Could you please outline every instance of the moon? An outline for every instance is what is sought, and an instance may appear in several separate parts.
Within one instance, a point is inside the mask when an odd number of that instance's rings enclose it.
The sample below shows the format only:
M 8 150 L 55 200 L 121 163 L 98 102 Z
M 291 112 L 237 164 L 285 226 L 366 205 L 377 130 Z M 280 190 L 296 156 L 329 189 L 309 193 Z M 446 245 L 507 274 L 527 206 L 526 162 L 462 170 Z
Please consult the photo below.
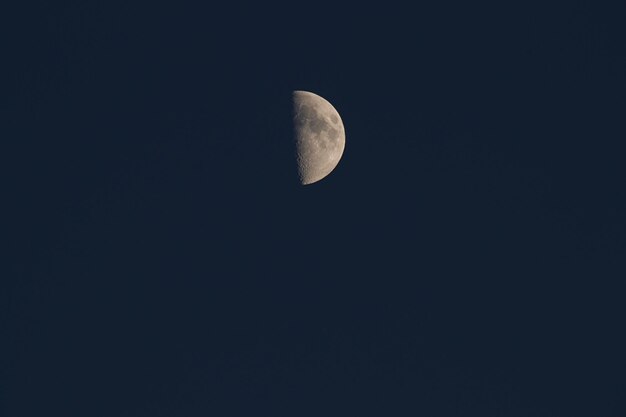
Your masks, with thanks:
M 337 165 L 342 157 L 345 146 L 345 130 L 338 112 L 327 100 L 311 92 L 297 90 L 293 92 L 293 127 L 298 173 L 301 185 L 307 185 L 317 182 L 329 175 Z

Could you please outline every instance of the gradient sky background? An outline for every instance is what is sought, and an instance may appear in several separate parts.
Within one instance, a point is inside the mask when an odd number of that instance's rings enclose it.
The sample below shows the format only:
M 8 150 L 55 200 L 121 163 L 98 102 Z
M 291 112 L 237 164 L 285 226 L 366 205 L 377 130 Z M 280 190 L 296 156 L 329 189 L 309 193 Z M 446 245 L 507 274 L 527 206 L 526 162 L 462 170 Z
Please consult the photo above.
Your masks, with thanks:
M 1 344 L 6 348 L 0 371 L 0 414 L 8 416 L 453 416 L 556 417 L 626 416 L 624 279 L 626 270 L 626 144 L 626 7 L 623 2 L 441 2 L 344 6 L 314 2 L 275 7 L 265 4 L 210 7 L 210 2 L 71 2 L 23 5 L 3 13 L 5 87 L 2 94 L 2 130 L 6 240 L 1 306 Z M 342 115 L 347 136 L 344 157 L 331 176 L 313 186 L 298 187 L 290 153 L 290 92 L 295 89 L 312 91 L 328 99 Z

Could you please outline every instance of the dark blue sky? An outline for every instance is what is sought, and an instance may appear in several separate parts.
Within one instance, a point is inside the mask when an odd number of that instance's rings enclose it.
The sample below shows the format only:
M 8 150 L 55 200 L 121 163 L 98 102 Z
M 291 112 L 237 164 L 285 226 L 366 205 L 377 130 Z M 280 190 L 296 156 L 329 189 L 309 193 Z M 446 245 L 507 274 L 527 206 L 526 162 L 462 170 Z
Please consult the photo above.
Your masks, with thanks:
M 0 414 L 10 416 L 416 416 L 614 416 L 626 414 L 623 279 L 626 271 L 625 166 L 626 54 L 623 4 L 460 2 L 378 6 L 311 3 L 283 7 L 151 2 L 120 4 L 79 1 L 58 5 L 24 5 L 6 12 L 3 104 L 4 207 L 8 207 L 1 318 L 3 361 L 0 376 Z M 297 89 L 315 92 L 330 101 L 341 114 L 347 131 L 344 157 L 329 178 L 307 187 L 298 186 L 290 145 L 290 92 Z

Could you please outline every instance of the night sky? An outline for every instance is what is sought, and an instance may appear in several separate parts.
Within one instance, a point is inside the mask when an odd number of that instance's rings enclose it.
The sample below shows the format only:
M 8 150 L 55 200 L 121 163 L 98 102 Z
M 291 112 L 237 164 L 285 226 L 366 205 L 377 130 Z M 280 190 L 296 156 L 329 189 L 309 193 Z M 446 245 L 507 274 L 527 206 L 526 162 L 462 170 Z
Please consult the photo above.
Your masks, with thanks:
M 86 0 L 17 5 L 2 14 L 4 88 L 0 97 L 4 216 L 0 297 L 0 416 L 38 416 L 225 416 L 617 417 L 626 415 L 626 187 L 626 27 L 624 2 L 418 2 L 341 5 L 321 2 L 217 6 L 210 2 L 99 2 Z M 305 187 L 298 185 L 291 144 L 291 91 L 309 90 L 327 99 L 339 111 L 346 129 L 346 150 L 337 168 L 322 181 Z

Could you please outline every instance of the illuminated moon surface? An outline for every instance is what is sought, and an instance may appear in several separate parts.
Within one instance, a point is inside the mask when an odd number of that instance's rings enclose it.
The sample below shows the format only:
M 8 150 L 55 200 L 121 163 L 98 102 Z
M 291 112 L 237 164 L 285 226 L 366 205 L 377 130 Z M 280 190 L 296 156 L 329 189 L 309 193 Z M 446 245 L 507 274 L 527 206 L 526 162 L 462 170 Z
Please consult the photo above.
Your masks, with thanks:
M 293 127 L 299 178 L 302 185 L 306 185 L 317 182 L 330 174 L 337 165 L 342 156 L 345 146 L 345 130 L 341 118 L 333 106 L 325 99 L 313 93 L 304 91 L 293 91 Z

